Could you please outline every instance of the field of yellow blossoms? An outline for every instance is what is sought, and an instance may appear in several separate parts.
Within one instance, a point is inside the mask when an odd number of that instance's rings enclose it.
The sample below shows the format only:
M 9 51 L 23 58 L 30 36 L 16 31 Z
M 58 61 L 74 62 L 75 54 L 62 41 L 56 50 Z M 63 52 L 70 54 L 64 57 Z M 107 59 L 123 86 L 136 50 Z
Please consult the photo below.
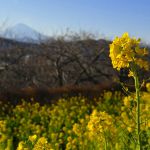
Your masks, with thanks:
M 85 98 L 81 97 L 74 97 L 66 99 L 60 99 L 56 104 L 48 105 L 42 105 L 42 106 L 38 103 L 33 101 L 29 102 L 22 101 L 22 103 L 8 109 L 8 106 L 2 107 L 0 117 L 0 150 L 59 150 L 101 150 L 105 149 L 112 150 L 122 150 L 126 149 L 131 150 L 135 149 L 136 143 L 135 129 L 136 129 L 134 116 L 135 112 L 135 104 L 133 100 L 135 95 L 125 97 L 119 92 L 105 92 L 99 99 L 95 99 L 89 100 Z M 147 92 L 142 92 L 141 97 L 142 103 L 141 107 L 142 111 L 142 121 L 141 129 L 142 141 L 143 149 L 148 150 L 150 149 L 150 110 L 150 84 L 147 84 Z
M 116 37 L 110 46 L 110 58 L 111 58 L 113 67 L 118 70 L 122 68 L 127 68 L 129 71 L 129 75 L 134 81 L 135 92 L 126 91 L 128 96 L 124 96 L 120 91 L 113 92 L 105 91 L 99 98 L 93 99 L 87 99 L 83 97 L 76 97 L 60 99 L 54 104 L 48 105 L 41 105 L 35 101 L 28 102 L 24 101 L 16 106 L 4 105 L 1 106 L 0 115 L 0 150 L 150 150 L 150 83 L 146 82 L 146 91 L 141 91 L 141 83 L 139 76 L 140 69 L 149 70 L 149 63 L 146 59 L 149 51 L 144 48 L 140 48 L 140 39 L 132 38 L 129 37 L 128 33 L 124 33 L 121 38 Z

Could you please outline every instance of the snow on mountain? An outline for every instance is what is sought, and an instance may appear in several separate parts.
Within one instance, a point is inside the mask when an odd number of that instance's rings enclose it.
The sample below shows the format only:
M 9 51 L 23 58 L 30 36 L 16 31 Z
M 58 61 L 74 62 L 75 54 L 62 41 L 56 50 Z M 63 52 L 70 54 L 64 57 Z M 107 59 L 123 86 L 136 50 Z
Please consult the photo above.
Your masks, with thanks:
M 2 32 L 0 34 L 1 36 L 9 39 L 13 39 L 18 41 L 25 42 L 37 43 L 41 41 L 42 40 L 46 40 L 48 37 L 38 32 L 32 28 L 27 25 L 21 23 L 19 24 L 14 25 L 16 26 L 9 27 Z

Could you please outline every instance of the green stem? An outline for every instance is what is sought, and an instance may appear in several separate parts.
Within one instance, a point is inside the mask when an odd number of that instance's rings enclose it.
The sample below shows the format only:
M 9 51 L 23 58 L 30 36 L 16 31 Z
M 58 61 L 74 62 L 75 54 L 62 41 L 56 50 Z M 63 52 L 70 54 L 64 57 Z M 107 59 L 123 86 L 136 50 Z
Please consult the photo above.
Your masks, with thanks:
M 107 150 L 107 140 L 105 135 L 105 150 Z
M 141 124 L 140 117 L 140 91 L 139 80 L 137 75 L 136 73 L 134 79 L 135 83 L 136 95 L 137 106 L 136 111 L 136 119 L 137 133 L 137 138 L 138 146 L 138 150 L 141 150 L 141 144 L 140 129 L 140 122 Z

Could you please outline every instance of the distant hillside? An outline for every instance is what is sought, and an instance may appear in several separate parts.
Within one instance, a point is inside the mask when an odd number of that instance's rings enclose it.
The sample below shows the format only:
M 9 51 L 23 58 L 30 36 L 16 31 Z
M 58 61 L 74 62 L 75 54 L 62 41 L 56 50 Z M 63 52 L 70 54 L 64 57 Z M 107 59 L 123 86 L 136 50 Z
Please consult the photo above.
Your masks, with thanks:
M 119 80 L 120 73 L 112 68 L 111 62 L 109 56 L 109 44 L 112 42 L 102 39 L 98 40 L 88 39 L 84 40 L 66 41 L 59 39 L 44 43 L 38 44 L 25 43 L 17 42 L 12 40 L 8 40 L 1 38 L 0 41 L 0 93 L 1 93 L 13 90 L 22 89 L 29 87 L 45 89 L 46 88 L 51 88 L 67 86 L 85 85 L 86 86 L 92 85 L 111 84 L 113 83 L 115 79 Z M 150 73 L 147 73 L 143 75 L 150 75 Z

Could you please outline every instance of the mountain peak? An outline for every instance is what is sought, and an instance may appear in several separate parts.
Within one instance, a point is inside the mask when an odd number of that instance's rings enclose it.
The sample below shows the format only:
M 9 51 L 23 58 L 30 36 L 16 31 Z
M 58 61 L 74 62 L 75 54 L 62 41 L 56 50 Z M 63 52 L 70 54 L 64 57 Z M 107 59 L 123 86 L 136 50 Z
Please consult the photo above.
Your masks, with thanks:
M 13 29 L 20 30 L 18 29 L 22 30 L 31 31 L 37 32 L 37 31 L 28 25 L 21 23 L 19 23 L 15 25 L 11 27 L 10 27 L 6 29 L 10 29 L 13 30 L 11 29 L 15 30 Z
M 15 25 L 7 28 L 1 35 L 2 36 L 9 39 L 12 39 L 23 42 L 32 42 L 36 43 L 41 41 L 39 40 L 43 40 L 46 39 L 46 36 L 40 33 L 31 27 L 27 25 L 22 23 L 19 23 Z
M 18 23 L 13 26 L 23 26 L 28 27 L 30 26 L 23 23 Z

